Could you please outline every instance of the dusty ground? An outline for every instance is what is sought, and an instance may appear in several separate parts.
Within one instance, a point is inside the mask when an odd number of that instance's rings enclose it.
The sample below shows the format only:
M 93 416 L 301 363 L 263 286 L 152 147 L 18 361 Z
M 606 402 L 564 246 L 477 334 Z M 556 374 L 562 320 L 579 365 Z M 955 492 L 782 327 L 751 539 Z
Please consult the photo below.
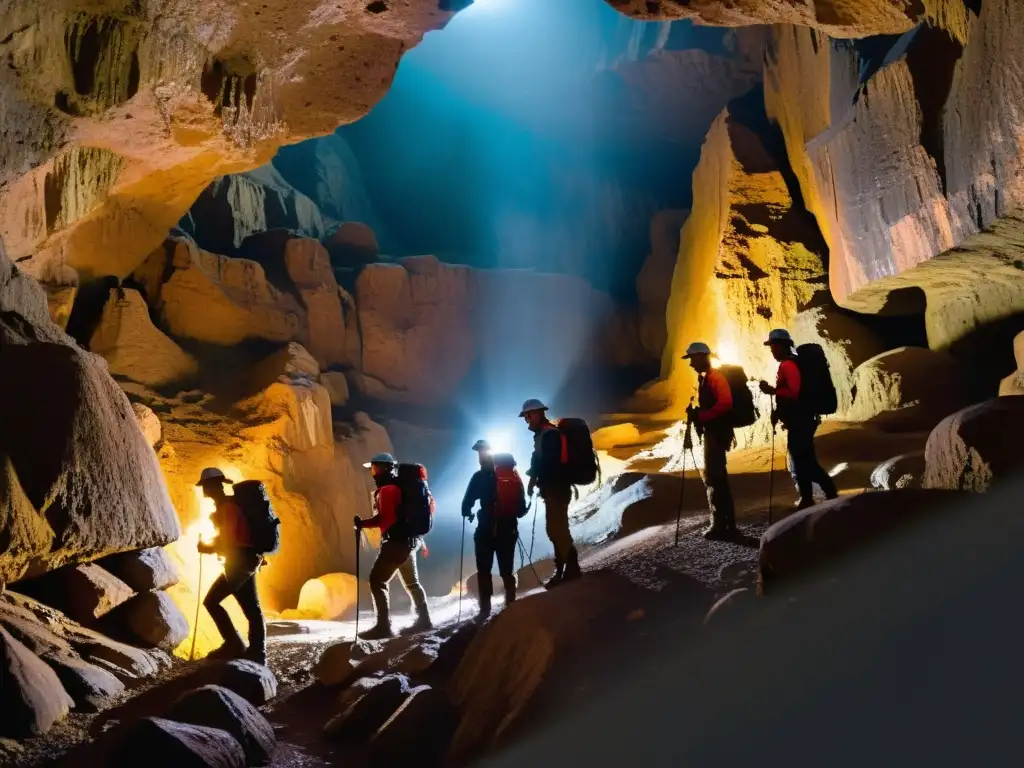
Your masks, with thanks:
M 584 571 L 609 569 L 649 591 L 651 599 L 637 614 L 639 629 L 627 642 L 654 645 L 677 641 L 696 630 L 709 607 L 721 596 L 738 587 L 755 585 L 759 538 L 766 528 L 770 493 L 774 520 L 791 512 L 795 496 L 781 451 L 776 451 L 773 478 L 769 478 L 771 447 L 730 454 L 730 471 L 743 540 L 735 543 L 707 542 L 699 535 L 706 522 L 703 489 L 698 473 L 687 471 L 677 546 L 676 541 L 676 513 L 679 507 L 678 474 L 656 475 L 637 531 L 627 531 L 601 544 L 585 549 L 581 561 Z M 279 680 L 278 698 L 263 708 L 281 740 L 273 765 L 297 768 L 333 765 L 346 757 L 320 733 L 336 691 L 317 686 L 312 670 L 322 651 L 333 643 L 352 637 L 355 622 L 281 622 L 269 625 L 269 663 Z M 858 427 L 827 425 L 818 439 L 819 457 L 846 494 L 867 488 L 870 471 L 886 458 L 924 447 L 925 434 L 886 434 Z M 617 639 L 596 640 L 593 652 L 563 673 L 571 685 L 552 686 L 521 725 L 517 733 L 543 722 L 545 714 L 572 705 L 584 696 L 605 695 L 642 656 L 632 648 L 616 648 Z M 22 767 L 52 764 L 52 759 L 85 740 L 96 716 L 73 715 L 44 738 L 27 743 L 18 758 L 5 761 L 0 748 L 0 764 Z M 457 596 L 435 600 L 432 611 L 438 624 L 455 624 L 460 614 Z M 191 665 L 181 662 L 159 679 L 142 683 L 128 694 L 133 697 L 188 670 Z M 629 470 L 656 472 L 666 463 L 663 459 L 635 463 Z M 468 594 L 461 603 L 461 621 L 466 621 L 478 608 Z M 360 617 L 361 629 L 372 624 L 372 612 L 366 609 Z M 400 627 L 412 617 L 399 617 Z

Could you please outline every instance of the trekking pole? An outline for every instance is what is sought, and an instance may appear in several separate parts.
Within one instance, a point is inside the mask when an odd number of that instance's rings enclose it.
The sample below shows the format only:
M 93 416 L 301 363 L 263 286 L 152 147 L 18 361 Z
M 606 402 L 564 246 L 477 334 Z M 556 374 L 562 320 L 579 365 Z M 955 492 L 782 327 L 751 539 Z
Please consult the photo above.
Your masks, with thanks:
M 356 574 L 356 604 L 355 627 L 353 638 L 353 643 L 357 640 L 359 635 L 358 631 L 360 611 L 360 556 L 362 545 L 361 529 L 356 528 L 355 533 L 356 539 L 355 566 Z
M 197 603 L 193 628 L 193 635 L 189 659 L 190 661 L 194 660 L 194 654 L 198 630 L 198 625 L 201 602 L 201 587 L 202 579 L 203 557 L 202 553 L 199 553 L 199 565 L 196 595 Z
M 680 456 L 681 466 L 681 472 L 680 491 L 677 514 L 675 537 L 675 546 L 679 545 L 681 517 L 684 503 L 685 483 L 685 456 L 688 443 L 692 445 L 691 424 L 688 415 L 683 444 Z M 693 398 L 691 395 L 690 402 L 692 408 Z
M 769 472 L 769 495 L 768 518 L 768 525 L 772 526 L 772 520 L 774 488 L 774 472 L 775 450 L 775 444 L 776 426 L 772 422 L 771 457 L 771 462 Z M 775 412 L 774 401 L 772 397 L 772 411 L 773 417 Z
M 520 550 L 521 564 L 521 571 L 526 555 L 525 547 L 521 538 L 517 534 L 517 542 Z M 538 583 L 541 583 L 541 579 L 539 578 L 531 559 L 529 565 Z
M 464 553 L 465 539 L 465 527 L 467 518 L 463 516 L 462 533 L 460 551 L 459 574 L 459 606 L 458 611 L 457 624 L 461 622 L 461 618 L 463 594 Z M 478 573 L 478 581 L 482 577 Z
M 539 507 L 539 503 L 537 503 L 537 498 L 535 495 L 531 500 L 531 505 L 535 505 L 532 525 L 531 530 L 531 542 L 529 550 L 529 560 L 532 566 L 533 558 L 533 552 L 534 548 L 537 514 Z

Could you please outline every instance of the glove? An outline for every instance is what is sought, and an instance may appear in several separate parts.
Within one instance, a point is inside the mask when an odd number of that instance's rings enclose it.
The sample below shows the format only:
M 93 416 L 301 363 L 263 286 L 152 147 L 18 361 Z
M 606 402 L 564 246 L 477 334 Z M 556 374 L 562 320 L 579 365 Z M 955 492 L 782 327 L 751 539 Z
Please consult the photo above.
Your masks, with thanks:
M 764 394 L 772 396 L 775 395 L 776 389 L 770 385 L 766 382 L 762 380 L 759 384 L 760 391 Z
M 356 530 L 361 530 L 362 526 L 362 520 L 358 515 L 354 517 L 354 526 Z
M 468 522 L 473 523 L 475 519 L 475 518 L 474 514 L 472 512 L 467 516 Z
M 197 544 L 197 549 L 200 554 L 209 554 L 213 553 L 213 549 L 211 545 L 200 540 Z
M 527 494 L 528 497 L 532 497 L 534 495 L 536 488 L 536 482 L 532 477 L 528 485 Z

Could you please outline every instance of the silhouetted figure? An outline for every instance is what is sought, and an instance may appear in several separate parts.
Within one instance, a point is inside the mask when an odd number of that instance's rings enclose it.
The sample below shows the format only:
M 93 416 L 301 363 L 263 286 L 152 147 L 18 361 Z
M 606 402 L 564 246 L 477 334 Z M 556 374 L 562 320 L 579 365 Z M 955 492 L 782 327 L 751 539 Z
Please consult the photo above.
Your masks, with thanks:
M 682 358 L 689 361 L 690 366 L 698 375 L 698 408 L 688 407 L 687 414 L 703 443 L 704 476 L 710 516 L 709 525 L 703 532 L 704 538 L 725 540 L 737 537 L 734 505 L 727 469 L 727 453 L 734 440 L 734 431 L 731 420 L 733 405 L 732 391 L 725 376 L 712 366 L 710 348 L 703 341 L 690 344 Z
M 572 495 L 572 487 L 563 470 L 563 439 L 557 428 L 546 416 L 548 407 L 536 399 L 529 399 L 523 405 L 520 414 L 534 434 L 534 449 L 528 474 L 530 478 L 527 495 L 531 497 L 536 489 L 545 503 L 546 523 L 546 532 L 553 545 L 555 572 L 545 585 L 549 589 L 562 583 L 577 578 L 581 575 L 577 552 L 570 531 L 568 510 Z
M 837 498 L 838 491 L 834 481 L 818 462 L 814 444 L 814 437 L 822 419 L 801 402 L 801 373 L 794 354 L 794 341 L 786 329 L 776 329 L 771 331 L 765 345 L 770 347 L 773 358 L 779 362 L 776 386 L 772 386 L 763 381 L 759 385 L 762 392 L 775 397 L 775 409 L 772 414 L 773 428 L 779 421 L 788 433 L 788 466 L 799 496 L 796 506 L 801 509 L 813 506 L 813 484 L 817 483 L 829 499 Z
M 417 553 L 423 544 L 422 537 L 429 529 L 431 523 L 423 521 L 423 513 L 433 517 L 433 500 L 426 488 L 425 471 L 418 465 L 401 465 L 422 475 L 418 483 L 414 477 L 402 487 L 400 468 L 393 456 L 384 453 L 375 455 L 365 466 L 370 469 L 377 488 L 374 495 L 375 515 L 367 521 L 355 516 L 355 528 L 380 528 L 382 538 L 380 549 L 368 578 L 376 612 L 376 623 L 372 628 L 359 634 L 362 639 L 383 639 L 395 636 L 391 621 L 388 590 L 392 580 L 397 572 L 417 612 L 417 621 L 408 629 L 410 633 L 425 631 L 433 626 L 429 613 L 425 592 L 418 579 Z M 427 504 L 428 510 L 420 509 Z
M 266 627 L 254 576 L 263 562 L 263 555 L 254 549 L 250 530 L 245 514 L 236 501 L 225 493 L 224 485 L 232 483 L 219 468 L 205 468 L 197 485 L 201 488 L 204 496 L 213 500 L 216 507 L 211 519 L 218 532 L 215 540 L 209 544 L 199 541 L 198 552 L 205 554 L 218 554 L 224 558 L 224 571 L 211 586 L 203 602 L 224 641 L 222 645 L 209 654 L 210 658 L 228 659 L 242 657 L 266 665 Z M 236 599 L 248 623 L 248 647 L 239 635 L 221 602 L 233 594 Z
M 517 520 L 526 514 L 526 497 L 522 482 L 515 468 L 515 459 L 509 454 L 494 455 L 489 444 L 480 439 L 472 448 L 478 453 L 480 468 L 470 479 L 462 504 L 462 515 L 473 522 L 473 505 L 479 502 L 478 526 L 474 534 L 474 540 L 479 592 L 480 618 L 490 614 L 493 589 L 491 570 L 496 555 L 500 575 L 503 583 L 507 605 L 515 601 L 517 584 L 514 566 L 516 544 L 519 537 Z

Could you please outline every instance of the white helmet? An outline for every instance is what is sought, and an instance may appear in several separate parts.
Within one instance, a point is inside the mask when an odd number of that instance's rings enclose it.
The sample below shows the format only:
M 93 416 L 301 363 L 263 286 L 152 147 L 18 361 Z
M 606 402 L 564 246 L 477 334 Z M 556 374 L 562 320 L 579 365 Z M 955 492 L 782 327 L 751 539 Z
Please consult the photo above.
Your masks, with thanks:
M 702 342 L 693 342 L 688 347 L 685 354 L 681 358 L 685 360 L 689 359 L 693 356 L 699 354 L 711 356 L 711 350 L 708 345 Z
M 548 407 L 538 399 L 529 399 L 524 402 L 519 416 L 524 417 L 529 411 L 547 411 Z
M 196 485 L 198 487 L 210 482 L 218 481 L 222 483 L 231 484 L 234 482 L 227 478 L 219 468 L 212 467 L 203 469 L 199 480 Z
M 390 453 L 378 453 L 371 457 L 369 461 L 363 464 L 363 468 L 369 468 L 374 464 L 379 464 L 389 466 L 393 466 L 397 464 L 395 459 Z

